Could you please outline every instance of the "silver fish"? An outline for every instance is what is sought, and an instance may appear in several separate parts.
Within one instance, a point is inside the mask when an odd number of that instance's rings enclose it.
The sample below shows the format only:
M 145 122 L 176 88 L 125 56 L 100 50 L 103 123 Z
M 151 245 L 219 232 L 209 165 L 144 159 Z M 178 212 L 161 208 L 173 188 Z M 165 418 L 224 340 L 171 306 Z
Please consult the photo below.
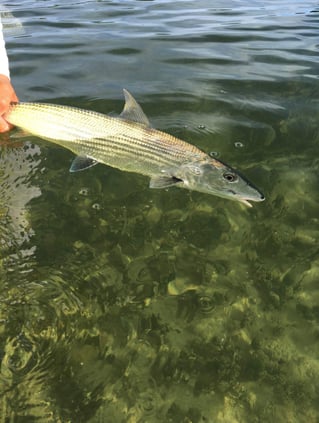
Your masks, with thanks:
M 127 90 L 123 90 L 125 98 L 125 106 L 120 116 L 114 117 L 91 111 L 65 106 L 41 103 L 24 102 L 12 104 L 5 117 L 7 121 L 29 133 L 60 145 L 74 152 L 77 156 L 72 163 L 70 171 L 74 172 L 86 169 L 98 163 L 102 163 L 126 171 L 139 173 L 150 177 L 150 188 L 180 187 L 211 194 L 238 201 L 251 207 L 250 201 L 263 201 L 264 197 L 261 192 L 229 166 L 211 157 L 196 147 L 166 133 L 152 128 L 141 107 Z

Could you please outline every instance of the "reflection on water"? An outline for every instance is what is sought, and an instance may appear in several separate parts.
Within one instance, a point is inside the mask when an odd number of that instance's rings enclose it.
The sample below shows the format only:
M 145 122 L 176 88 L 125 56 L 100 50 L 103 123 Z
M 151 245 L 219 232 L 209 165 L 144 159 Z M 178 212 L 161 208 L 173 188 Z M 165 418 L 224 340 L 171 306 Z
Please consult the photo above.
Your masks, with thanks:
M 129 88 L 140 100 L 153 125 L 193 143 L 237 167 L 265 191 L 267 200 L 249 210 L 228 200 L 182 190 L 150 191 L 147 178 L 101 166 L 73 175 L 68 172 L 73 155 L 67 151 L 33 138 L 1 146 L 0 167 L 1 176 L 0 357 L 0 421 L 87 422 L 316 422 L 319 414 L 317 399 L 319 374 L 318 347 L 318 143 L 318 8 L 310 2 L 268 2 L 261 8 L 259 2 L 199 2 L 133 1 L 123 2 L 81 1 L 67 3 L 46 1 L 10 2 L 11 10 L 22 23 L 26 32 L 7 39 L 13 79 L 22 100 L 49 100 L 104 112 L 121 111 L 123 86 Z
M 2 145 L 0 161 L 1 171 L 1 202 L 3 208 L 1 212 L 1 240 L 2 246 L 8 248 L 12 246 L 19 248 L 24 242 L 29 241 L 32 234 L 32 228 L 30 227 L 27 215 L 28 214 L 27 205 L 34 198 L 38 197 L 41 193 L 40 188 L 32 183 L 32 179 L 40 164 L 39 156 L 40 150 L 38 146 L 28 143 L 12 144 L 9 140 L 8 143 Z
M 34 244 L 30 242 L 34 232 L 29 220 L 30 210 L 30 201 L 41 195 L 41 191 L 36 181 L 36 176 L 40 163 L 39 155 L 40 151 L 39 147 L 28 143 L 14 143 L 7 141 L 2 144 L 0 160 L 0 165 L 1 183 L 0 190 L 1 206 L 0 219 L 1 241 L 1 285 L 16 290 L 21 284 L 24 285 L 24 280 L 32 269 L 34 257 L 33 256 L 36 248 Z M 4 139 L 8 137 L 5 134 Z

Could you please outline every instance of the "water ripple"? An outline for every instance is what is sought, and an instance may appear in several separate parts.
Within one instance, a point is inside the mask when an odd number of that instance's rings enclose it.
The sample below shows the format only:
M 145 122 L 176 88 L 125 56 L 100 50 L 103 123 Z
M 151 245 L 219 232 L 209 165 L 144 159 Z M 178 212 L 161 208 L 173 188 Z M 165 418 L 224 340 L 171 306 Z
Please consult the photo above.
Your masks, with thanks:
M 318 247 L 318 6 L 311 1 L 206 0 L 116 1 L 75 0 L 66 2 L 25 0 L 12 0 L 9 7 L 24 26 L 24 33 L 6 35 L 12 78 L 21 100 L 50 100 L 106 113 L 123 109 L 122 87 L 128 88 L 140 103 L 154 126 L 177 136 L 242 169 L 259 186 L 265 188 L 267 201 L 248 210 L 227 200 L 184 190 L 149 190 L 147 178 L 99 166 L 72 176 L 68 172 L 73 153 L 35 139 L 6 145 L 6 136 L 1 136 L 0 186 L 0 361 L 0 421 L 64 422 L 175 421 L 315 421 L 318 386 Z
M 317 54 L 317 35 L 318 17 L 309 2 L 275 3 L 269 1 L 266 8 L 257 3 L 240 5 L 234 1 L 210 5 L 204 0 L 198 2 L 182 1 L 167 7 L 168 2 L 97 2 L 92 0 L 58 5 L 50 1 L 41 5 L 30 15 L 31 1 L 15 7 L 20 18 L 25 27 L 25 34 L 12 40 L 13 46 L 11 60 L 13 75 L 25 74 L 25 83 L 20 87 L 18 78 L 16 87 L 30 99 L 39 97 L 39 90 L 33 90 L 35 80 L 42 80 L 44 86 L 55 86 L 60 93 L 77 93 L 87 95 L 86 83 L 90 85 L 90 96 L 99 98 L 102 92 L 119 97 L 119 87 L 127 86 L 126 80 L 133 79 L 128 75 L 135 75 L 130 88 L 137 92 L 172 91 L 180 90 L 191 93 L 194 89 L 200 92 L 203 81 L 210 84 L 214 81 L 226 81 L 232 79 L 269 81 L 304 76 L 308 78 L 316 77 L 317 71 L 313 55 Z M 101 72 L 112 76 L 112 84 L 108 77 L 101 81 Z M 53 95 L 47 90 L 42 93 L 47 97 Z M 80 87 L 77 80 L 87 81 Z M 63 21 L 58 17 L 63 13 Z M 52 59 L 55 65 L 52 69 Z

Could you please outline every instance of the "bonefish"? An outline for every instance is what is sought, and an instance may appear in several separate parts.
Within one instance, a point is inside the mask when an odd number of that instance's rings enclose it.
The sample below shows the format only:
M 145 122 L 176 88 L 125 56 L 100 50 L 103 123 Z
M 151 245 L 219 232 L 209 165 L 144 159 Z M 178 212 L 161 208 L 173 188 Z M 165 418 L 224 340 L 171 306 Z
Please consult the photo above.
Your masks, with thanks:
M 166 188 L 174 186 L 202 192 L 237 201 L 251 207 L 250 201 L 263 201 L 264 197 L 261 192 L 231 167 L 201 151 L 197 147 L 164 132 L 152 128 L 141 107 L 127 90 L 124 90 L 125 104 L 122 112 L 118 117 L 110 116 L 95 112 L 67 106 L 42 103 L 24 102 L 12 104 L 5 117 L 7 121 L 29 133 L 65 147 L 77 155 L 73 161 L 70 170 L 72 172 L 83 170 L 100 163 L 125 171 L 138 173 L 150 177 L 150 188 Z

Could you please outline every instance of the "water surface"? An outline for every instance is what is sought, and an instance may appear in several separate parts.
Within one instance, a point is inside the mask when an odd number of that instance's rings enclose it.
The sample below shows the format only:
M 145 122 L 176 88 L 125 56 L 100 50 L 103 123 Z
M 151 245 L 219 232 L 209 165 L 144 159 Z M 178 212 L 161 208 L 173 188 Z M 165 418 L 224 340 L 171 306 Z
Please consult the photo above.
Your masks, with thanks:
M 318 91 L 319 6 L 313 1 L 195 1 L 13 1 L 3 3 L 23 25 L 24 31 L 6 33 L 13 82 L 21 101 L 45 101 L 76 106 L 107 113 L 119 113 L 123 106 L 122 88 L 129 89 L 142 106 L 154 126 L 194 144 L 239 169 L 265 193 L 266 201 L 248 209 L 231 201 L 185 190 L 149 190 L 146 177 L 118 171 L 101 165 L 77 174 L 69 174 L 73 153 L 32 137 L 11 142 L 6 134 L 1 137 L 0 278 L 0 360 L 1 422 L 199 422 L 318 422 L 319 361 L 318 352 L 319 291 L 318 228 Z

